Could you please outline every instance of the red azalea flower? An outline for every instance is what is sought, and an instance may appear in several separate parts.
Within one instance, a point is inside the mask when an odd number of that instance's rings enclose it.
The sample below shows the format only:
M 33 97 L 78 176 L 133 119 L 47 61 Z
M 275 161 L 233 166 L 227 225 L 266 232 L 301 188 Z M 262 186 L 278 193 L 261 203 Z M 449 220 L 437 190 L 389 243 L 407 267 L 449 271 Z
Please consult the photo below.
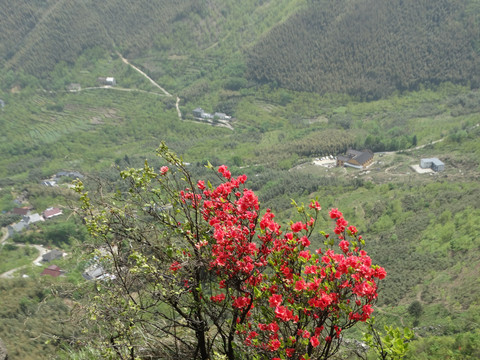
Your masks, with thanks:
M 197 183 L 197 187 L 201 190 L 204 190 L 205 188 L 205 184 L 203 180 L 199 180 Z
M 319 201 L 312 202 L 314 201 L 312 201 L 309 206 L 311 208 L 317 210 L 315 211 L 320 211 L 321 209 L 321 207 L 319 203 L 317 202 Z
M 343 214 L 337 209 L 339 208 L 332 208 L 329 213 L 330 217 L 333 219 L 339 218 L 343 216 Z
M 287 357 L 293 357 L 293 356 L 295 352 L 295 348 L 289 348 L 285 349 L 285 350 Z
M 169 170 L 168 166 L 162 166 L 160 169 L 160 173 L 161 175 L 165 175 Z
M 352 235 L 355 235 L 358 231 L 356 227 L 354 226 L 349 226 L 348 229 Z
M 174 272 L 178 271 L 182 266 L 181 265 L 178 261 L 173 262 L 170 266 L 170 270 Z
M 269 303 L 270 307 L 275 308 L 279 305 L 281 304 L 282 300 L 282 295 L 278 294 L 274 295 L 272 295 L 269 299 Z
M 300 240 L 299 238 L 299 243 L 301 243 L 304 247 L 308 247 L 311 243 L 308 238 L 307 236 L 303 236 Z
M 314 348 L 318 347 L 320 343 L 319 339 L 315 336 L 314 336 L 310 338 L 310 342 L 311 344 Z
M 297 222 L 291 225 L 291 227 L 292 231 L 295 233 L 302 231 L 305 227 L 303 223 L 301 222 Z
M 269 347 L 271 351 L 276 351 L 281 346 L 281 342 L 278 339 L 274 339 L 270 341 Z
M 300 291 L 305 290 L 306 288 L 306 284 L 303 278 L 299 280 L 298 280 L 295 285 L 295 290 Z

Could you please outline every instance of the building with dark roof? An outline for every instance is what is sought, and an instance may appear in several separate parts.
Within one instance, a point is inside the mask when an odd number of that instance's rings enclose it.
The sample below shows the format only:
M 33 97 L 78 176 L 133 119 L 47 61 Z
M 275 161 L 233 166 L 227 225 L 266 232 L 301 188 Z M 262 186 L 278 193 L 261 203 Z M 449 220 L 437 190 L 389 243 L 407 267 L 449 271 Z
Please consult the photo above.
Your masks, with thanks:
M 374 154 L 372 151 L 368 150 L 359 151 L 351 149 L 349 149 L 345 155 L 341 155 L 337 156 L 337 166 L 346 166 L 353 167 L 359 169 L 364 169 L 369 166 L 373 162 Z
M 203 113 L 204 115 L 204 110 L 201 108 L 197 108 L 192 111 L 194 117 L 199 118 L 203 117 L 202 116 Z
M 63 252 L 59 250 L 55 249 L 47 253 L 42 256 L 42 261 L 47 262 L 49 262 L 53 260 L 58 259 L 63 257 Z
M 18 215 L 23 216 L 28 215 L 28 214 L 32 209 L 32 207 L 30 207 L 24 206 L 26 207 L 22 207 L 18 208 L 18 207 L 12 209 L 12 213 Z
M 58 179 L 58 178 L 65 177 L 69 177 L 73 179 L 80 179 L 84 178 L 84 175 L 76 171 L 61 171 L 57 173 L 56 173 L 54 177 Z
M 86 271 L 81 275 L 87 280 L 101 280 L 107 278 L 111 278 L 111 276 L 105 272 L 104 268 L 101 265 L 95 264 L 86 269 Z

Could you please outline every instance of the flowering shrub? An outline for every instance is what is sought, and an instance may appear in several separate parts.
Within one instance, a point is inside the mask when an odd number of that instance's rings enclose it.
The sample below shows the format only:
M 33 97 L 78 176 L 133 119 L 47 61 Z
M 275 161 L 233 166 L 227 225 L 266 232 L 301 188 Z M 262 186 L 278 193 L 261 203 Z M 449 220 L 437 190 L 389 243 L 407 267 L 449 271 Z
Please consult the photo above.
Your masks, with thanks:
M 113 319 L 105 314 L 116 310 L 114 338 L 102 343 L 122 357 L 141 356 L 187 356 L 191 358 L 210 359 L 214 353 L 225 355 L 229 359 L 241 359 L 253 356 L 262 359 L 327 359 L 339 350 L 343 331 L 370 318 L 377 295 L 377 282 L 386 276 L 385 269 L 373 264 L 364 248 L 365 242 L 354 226 L 350 226 L 339 209 L 330 209 L 329 216 L 334 223 L 333 236 L 321 231 L 325 247 L 313 249 L 311 241 L 321 209 L 319 202 L 312 200 L 308 207 L 297 206 L 301 220 L 282 226 L 276 222 L 274 213 L 269 209 L 261 212 L 257 196 L 245 186 L 247 178 L 244 174 L 235 178 L 224 164 L 218 168 L 220 182 L 217 186 L 201 181 L 194 182 L 179 159 L 162 145 L 158 152 L 170 163 L 170 167 L 163 166 L 158 174 L 146 163 L 144 169 L 123 171 L 122 177 L 131 181 L 129 200 L 122 206 L 109 206 L 98 215 L 91 208 L 89 198 L 84 194 L 85 208 L 90 211 L 87 221 L 91 233 L 103 239 L 110 250 L 110 262 L 118 280 L 108 284 L 106 292 L 115 304 L 107 303 L 95 307 L 95 314 L 111 326 Z M 182 175 L 186 185 L 181 186 L 177 174 Z M 146 217 L 138 216 L 139 206 Z

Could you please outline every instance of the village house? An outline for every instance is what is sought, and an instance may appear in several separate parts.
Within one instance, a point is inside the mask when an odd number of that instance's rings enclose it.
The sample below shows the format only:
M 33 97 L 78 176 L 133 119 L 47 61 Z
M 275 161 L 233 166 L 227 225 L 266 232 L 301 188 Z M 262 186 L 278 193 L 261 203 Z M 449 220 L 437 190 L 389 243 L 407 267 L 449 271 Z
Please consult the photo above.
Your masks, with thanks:
M 425 158 L 420 160 L 420 167 L 424 169 L 430 168 L 434 171 L 437 172 L 444 171 L 445 167 L 444 163 L 437 158 Z
M 75 180 L 76 179 L 80 179 L 84 178 L 84 175 L 76 171 L 61 171 L 57 173 L 54 176 L 55 179 L 59 179 L 63 177 L 68 177 Z
M 192 111 L 194 117 L 197 118 L 201 118 L 202 116 L 203 113 L 204 115 L 204 110 L 201 108 L 197 108 Z
M 33 214 L 27 215 L 25 215 L 23 220 L 29 225 L 38 222 L 42 222 L 46 220 L 40 214 L 36 213 Z
M 220 120 L 230 120 L 231 116 L 226 115 L 225 113 L 215 112 L 213 115 L 204 111 L 202 108 L 195 108 L 192 112 L 192 113 L 195 118 L 202 119 L 211 120 L 215 119 Z
M 28 225 L 26 221 L 22 220 L 18 222 L 10 225 L 8 225 L 7 229 L 8 233 L 8 237 L 12 237 L 13 236 L 17 233 L 19 233 L 25 229 L 28 228 Z
M 49 262 L 57 259 L 62 258 L 64 253 L 62 251 L 55 249 L 43 255 L 42 256 L 42 261 L 47 262 Z
M 13 214 L 23 216 L 28 215 L 33 208 L 32 207 L 24 206 L 26 207 L 14 208 L 12 211 Z
M 48 208 L 43 212 L 43 216 L 45 220 L 52 218 L 56 216 L 62 215 L 62 210 L 58 208 L 50 207 L 52 208 Z
M 46 268 L 45 268 L 41 274 L 42 276 L 47 275 L 54 277 L 57 277 L 64 274 L 64 270 L 63 272 L 57 265 L 51 265 Z
M 85 271 L 82 275 L 86 280 L 99 280 L 105 277 L 105 271 L 102 266 L 98 265 L 93 265 Z
M 374 154 L 372 151 L 368 150 L 359 151 L 351 149 L 349 149 L 345 155 L 341 155 L 337 156 L 337 167 L 346 166 L 351 167 L 359 169 L 364 169 L 373 163 Z
M 76 92 L 81 90 L 81 85 L 77 83 L 71 83 L 67 86 L 67 90 L 71 92 Z
M 50 187 L 58 187 L 58 185 L 55 180 L 43 180 L 41 183 L 42 185 Z
M 113 77 L 99 77 L 98 76 L 97 81 L 100 85 L 112 86 L 115 86 L 116 84 L 116 79 Z
M 224 113 L 215 112 L 214 114 L 214 118 L 217 118 L 221 120 L 230 120 L 231 118 L 231 116 L 229 116 Z
M 7 226 L 8 236 L 8 237 L 12 237 L 13 236 L 17 233 L 19 233 L 26 229 L 28 229 L 29 225 L 37 222 L 44 221 L 44 220 L 43 216 L 42 216 L 37 213 L 30 214 L 28 211 L 27 215 L 24 215 L 22 220 L 16 223 Z

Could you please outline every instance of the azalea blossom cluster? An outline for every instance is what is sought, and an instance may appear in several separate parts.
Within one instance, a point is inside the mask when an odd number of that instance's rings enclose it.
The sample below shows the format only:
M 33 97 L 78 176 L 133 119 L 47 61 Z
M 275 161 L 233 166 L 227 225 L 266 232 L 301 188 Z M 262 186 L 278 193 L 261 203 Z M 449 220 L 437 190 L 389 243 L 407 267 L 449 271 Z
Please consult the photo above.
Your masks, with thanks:
M 230 308 L 238 347 L 262 356 L 267 359 L 299 359 L 322 358 L 335 352 L 340 343 L 342 331 L 349 328 L 359 321 L 363 322 L 370 318 L 373 311 L 372 305 L 377 297 L 378 281 L 386 277 L 386 271 L 381 267 L 373 264 L 363 247 L 365 243 L 355 227 L 350 225 L 338 209 L 330 209 L 329 216 L 334 223 L 333 236 L 322 232 L 318 235 L 313 234 L 322 208 L 317 201 L 312 201 L 307 208 L 301 207 L 300 212 L 302 219 L 283 228 L 275 220 L 275 215 L 268 208 L 261 216 L 258 198 L 253 191 L 245 188 L 246 176 L 233 177 L 227 167 L 223 165 L 217 170 L 223 180 L 218 187 L 206 186 L 204 181 L 199 181 L 194 189 L 186 189 L 180 193 L 181 202 L 198 211 L 210 230 L 209 235 L 194 239 L 194 252 L 207 261 L 209 270 L 216 280 L 216 286 L 201 297 L 206 307 Z M 182 264 L 176 260 L 170 264 L 170 271 L 174 274 L 179 274 Z M 312 249 L 312 240 L 314 236 L 325 244 L 325 248 Z

